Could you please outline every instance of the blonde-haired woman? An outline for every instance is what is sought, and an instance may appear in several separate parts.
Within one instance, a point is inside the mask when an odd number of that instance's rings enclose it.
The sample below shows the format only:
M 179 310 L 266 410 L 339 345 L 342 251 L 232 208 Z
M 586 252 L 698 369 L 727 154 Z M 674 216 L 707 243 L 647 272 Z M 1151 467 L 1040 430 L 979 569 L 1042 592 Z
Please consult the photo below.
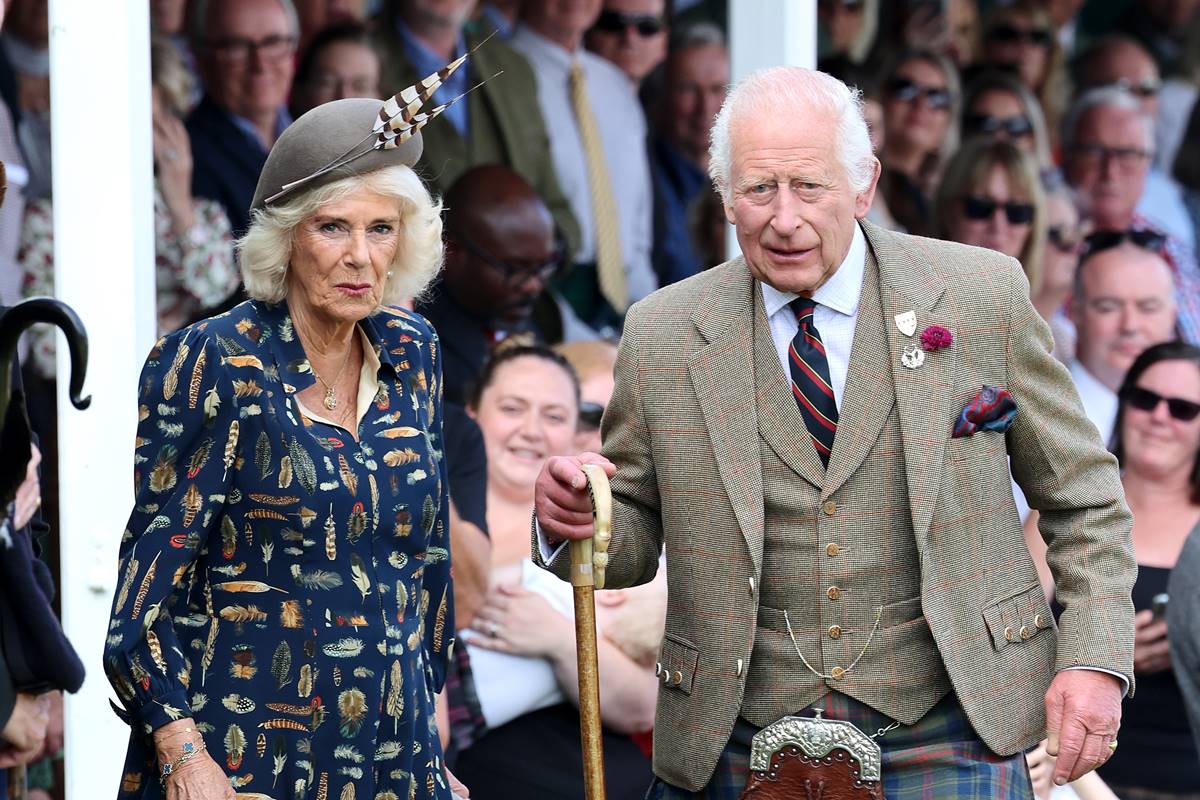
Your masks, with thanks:
M 161 335 L 185 325 L 226 301 L 238 289 L 239 279 L 230 224 L 219 202 L 191 195 L 192 165 L 190 142 L 182 121 L 193 82 L 175 47 L 166 39 L 156 35 L 151 42 L 154 185 L 154 218 L 158 330 Z M 53 216 L 50 198 L 29 202 L 23 222 L 18 260 L 23 272 L 23 292 L 25 297 L 54 295 Z M 36 326 L 30 333 L 30 364 L 41 378 L 52 379 L 56 376 L 55 331 L 49 326 Z
M 964 139 L 979 136 L 991 139 L 1006 140 L 1036 157 L 1039 169 L 1044 172 L 1054 168 L 1050 137 L 1041 107 L 1036 97 L 1017 77 L 1007 72 L 988 71 L 973 79 L 966 89 L 963 106 L 962 133 Z
M 947 166 L 935 203 L 939 237 L 970 245 L 986 247 L 1016 258 L 1020 261 L 1035 295 L 1040 286 L 1042 258 L 1046 234 L 1046 204 L 1035 158 L 1011 143 L 977 138 L 966 143 Z
M 240 797 L 451 798 L 435 721 L 435 693 L 441 689 L 454 633 L 449 555 L 447 478 L 443 450 L 440 344 L 426 320 L 394 304 L 429 285 L 442 261 L 440 209 L 411 168 L 420 154 L 420 136 L 387 151 L 369 147 L 382 102 L 352 98 L 322 105 L 297 120 L 275 143 L 260 177 L 249 231 L 239 246 L 248 302 L 160 339 L 151 352 L 140 380 L 134 507 L 120 547 L 120 583 L 106 640 L 105 667 L 133 731 L 119 797 L 224 800 Z
M 1064 63 L 1064 54 L 1051 18 L 1042 0 L 1017 0 L 1013 4 L 995 7 L 987 18 L 984 28 L 982 63 L 1013 71 L 1021 81 L 1038 99 L 1043 111 L 1048 130 L 1053 138 L 1058 132 L 1059 123 L 1069 100 L 1069 84 Z

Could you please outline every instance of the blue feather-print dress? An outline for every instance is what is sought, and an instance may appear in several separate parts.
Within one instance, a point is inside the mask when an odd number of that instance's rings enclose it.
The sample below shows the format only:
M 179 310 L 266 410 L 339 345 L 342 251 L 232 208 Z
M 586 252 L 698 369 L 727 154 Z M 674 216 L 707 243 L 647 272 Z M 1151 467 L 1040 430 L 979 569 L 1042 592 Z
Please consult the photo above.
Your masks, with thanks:
M 213 759 L 225 769 L 239 797 L 281 800 L 394 800 L 447 797 L 435 724 L 434 695 L 442 686 L 453 630 L 438 342 L 428 322 L 409 311 L 387 308 L 359 324 L 379 356 L 379 389 L 354 438 L 348 431 L 304 417 L 294 395 L 316 382 L 285 306 L 252 301 L 159 340 L 146 362 L 139 389 L 139 423 L 135 454 L 136 505 L 120 546 L 119 582 L 105 652 L 105 669 L 133 729 L 118 798 L 161 798 L 151 731 L 175 719 L 192 716 Z

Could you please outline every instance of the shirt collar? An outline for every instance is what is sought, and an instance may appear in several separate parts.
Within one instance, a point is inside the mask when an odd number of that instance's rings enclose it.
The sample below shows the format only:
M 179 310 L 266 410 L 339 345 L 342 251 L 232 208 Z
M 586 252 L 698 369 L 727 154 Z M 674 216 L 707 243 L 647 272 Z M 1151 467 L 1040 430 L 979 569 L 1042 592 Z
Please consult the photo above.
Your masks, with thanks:
M 819 304 L 847 316 L 855 316 L 860 301 L 865 270 L 866 241 L 860 225 L 856 221 L 851 243 L 846 256 L 832 276 L 812 294 L 812 298 Z M 768 319 L 799 296 L 794 293 L 781 291 L 760 281 L 766 314 Z
M 518 23 L 515 27 L 512 40 L 520 40 L 523 47 L 534 52 L 533 54 L 565 69 L 569 69 L 574 62 L 578 61 L 583 64 L 585 51 L 581 46 L 573 53 L 566 50 L 556 43 L 536 32 L 523 23 Z

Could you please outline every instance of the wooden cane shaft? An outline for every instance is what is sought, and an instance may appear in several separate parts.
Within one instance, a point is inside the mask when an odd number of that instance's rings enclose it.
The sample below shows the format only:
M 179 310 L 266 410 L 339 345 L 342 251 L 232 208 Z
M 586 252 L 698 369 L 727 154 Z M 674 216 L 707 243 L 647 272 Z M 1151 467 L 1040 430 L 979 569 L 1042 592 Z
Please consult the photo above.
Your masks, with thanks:
M 594 596 L 594 589 L 590 586 L 575 586 L 573 590 L 574 598 L 579 684 L 580 731 L 583 757 L 585 796 L 588 800 L 602 800 L 606 797 L 602 744 Z

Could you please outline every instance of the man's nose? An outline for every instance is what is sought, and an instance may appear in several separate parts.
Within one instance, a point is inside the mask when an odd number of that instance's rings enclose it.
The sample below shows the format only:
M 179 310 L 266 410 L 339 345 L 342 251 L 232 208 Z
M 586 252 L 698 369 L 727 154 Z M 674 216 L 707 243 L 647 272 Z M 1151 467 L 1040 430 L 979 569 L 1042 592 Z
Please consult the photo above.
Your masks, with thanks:
M 782 236 L 787 236 L 793 233 L 802 223 L 802 218 L 800 214 L 800 205 L 788 187 L 782 185 L 776 193 L 773 203 L 771 222 L 771 226 L 774 232 Z

